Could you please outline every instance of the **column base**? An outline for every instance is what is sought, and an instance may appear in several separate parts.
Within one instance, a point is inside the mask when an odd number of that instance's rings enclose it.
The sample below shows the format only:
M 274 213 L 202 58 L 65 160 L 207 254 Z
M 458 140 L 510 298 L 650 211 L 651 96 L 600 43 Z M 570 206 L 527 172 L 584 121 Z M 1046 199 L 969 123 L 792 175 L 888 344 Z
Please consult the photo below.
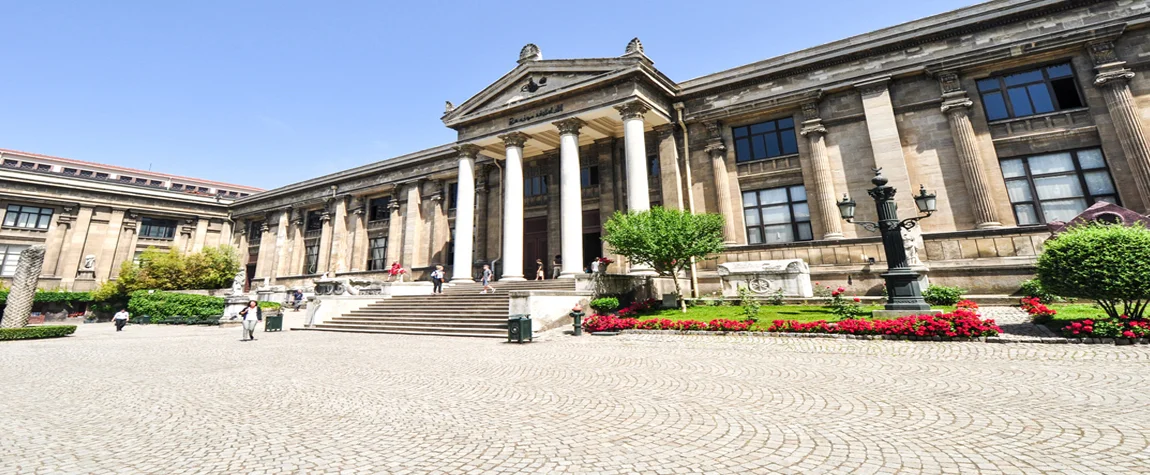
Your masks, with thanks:
M 975 226 L 978 229 L 987 229 L 1000 228 L 1005 227 L 1001 223 L 997 222 L 987 222 L 985 223 L 981 223 Z
M 843 233 L 829 233 L 828 234 L 824 234 L 823 239 L 826 240 L 841 240 L 845 238 Z

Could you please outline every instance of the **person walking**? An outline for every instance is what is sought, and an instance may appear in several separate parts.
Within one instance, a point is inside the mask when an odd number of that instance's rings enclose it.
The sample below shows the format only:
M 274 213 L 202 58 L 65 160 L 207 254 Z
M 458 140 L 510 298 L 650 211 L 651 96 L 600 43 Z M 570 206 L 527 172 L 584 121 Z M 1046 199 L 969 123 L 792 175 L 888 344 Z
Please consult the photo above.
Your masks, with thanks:
M 490 283 L 493 277 L 493 273 L 489 265 L 484 264 L 482 273 L 481 280 L 483 287 L 481 294 L 487 294 L 489 289 L 492 294 L 495 290 Z
M 303 294 L 301 290 L 297 288 L 293 293 L 293 308 L 295 311 L 299 311 L 301 306 L 303 302 Z
M 537 265 L 536 278 L 535 280 L 539 281 L 540 280 L 544 280 L 545 273 L 544 266 L 542 259 L 537 259 L 536 262 Z
M 258 305 L 257 301 L 251 300 L 246 307 L 238 313 L 242 318 L 242 324 L 243 332 L 241 341 L 255 341 L 254 334 L 258 321 L 262 321 L 262 310 Z
M 445 280 L 445 273 L 443 265 L 436 265 L 434 270 L 431 273 L 431 278 L 433 285 L 433 294 L 443 294 L 442 287 Z
M 117 332 L 122 331 L 123 328 L 129 320 L 130 316 L 127 310 L 122 308 L 120 311 L 115 314 L 113 318 Z
M 556 255 L 552 263 L 552 278 L 557 279 L 561 272 L 562 260 L 561 255 Z

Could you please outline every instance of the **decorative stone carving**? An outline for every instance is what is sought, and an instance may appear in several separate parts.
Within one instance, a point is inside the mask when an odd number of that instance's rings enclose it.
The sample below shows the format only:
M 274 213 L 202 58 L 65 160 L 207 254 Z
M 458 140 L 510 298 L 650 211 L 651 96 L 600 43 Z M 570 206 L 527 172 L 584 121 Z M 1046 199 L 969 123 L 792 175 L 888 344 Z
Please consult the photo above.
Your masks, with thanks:
M 315 294 L 320 296 L 337 295 L 382 295 L 382 284 L 378 281 L 371 279 L 361 279 L 346 277 L 323 277 L 313 280 L 315 287 Z
M 643 54 L 644 50 L 643 46 L 639 38 L 635 37 L 627 44 L 624 55 L 635 54 L 633 53 Z
M 720 138 L 719 140 L 710 142 L 704 147 L 704 151 L 713 158 L 717 159 L 721 159 L 726 155 L 727 148 Z
M 528 139 L 530 138 L 527 134 L 520 132 L 514 132 L 498 136 L 504 143 L 506 147 L 523 147 Z
M 703 124 L 705 128 L 709 139 L 721 138 L 721 132 L 722 128 L 720 122 L 716 120 L 709 121 L 704 121 Z
M 805 137 L 811 134 L 825 135 L 827 131 L 826 127 L 821 123 L 821 119 L 814 119 L 809 121 L 804 122 L 799 132 L 801 136 Z
M 474 144 L 466 143 L 465 144 L 461 144 L 455 147 L 455 150 L 459 153 L 461 157 L 475 159 L 482 148 Z
M 924 265 L 918 256 L 918 249 L 924 246 L 920 228 L 916 226 L 910 229 L 904 228 L 900 230 L 903 241 L 904 250 L 907 260 L 907 265 L 911 267 L 923 267 Z
M 1094 83 L 1095 86 L 1102 86 L 1112 84 L 1124 84 L 1134 77 L 1135 73 L 1128 69 L 1119 69 L 1119 70 L 1100 72 L 1095 76 Z
M 522 86 L 521 85 L 520 92 L 535 93 L 540 89 L 546 87 L 547 83 L 547 77 L 541 77 L 537 80 L 533 77 L 528 79 L 528 82 Z
M 46 247 L 42 245 L 34 245 L 22 251 L 13 276 L 2 320 L 0 320 L 0 328 L 21 328 L 26 326 L 32 309 L 35 291 L 42 269 L 46 251 Z
M 820 120 L 819 101 L 808 101 L 801 104 L 804 119 L 808 121 L 813 120 Z
M 455 105 L 450 101 L 445 101 L 445 114 L 452 112 L 455 108 Z
M 542 60 L 541 50 L 536 44 L 529 43 L 521 49 L 519 56 L 518 63 L 522 64 L 526 62 L 537 61 Z
M 1072 227 L 1097 223 L 1111 224 L 1129 226 L 1140 225 L 1150 227 L 1150 218 L 1128 209 L 1108 202 L 1097 202 L 1067 222 L 1055 221 L 1048 224 L 1051 233 L 1057 235 Z
M 641 101 L 634 101 L 615 106 L 615 109 L 619 111 L 621 117 L 624 121 L 632 119 L 642 119 L 644 114 L 650 110 L 649 106 Z
M 244 292 L 244 288 L 246 281 L 246 271 L 242 266 L 235 276 L 234 275 L 232 286 L 230 290 L 229 295 L 242 295 Z
M 577 135 L 580 133 L 580 129 L 586 124 L 583 120 L 576 118 L 570 118 L 552 123 L 557 127 L 560 135 L 564 135 L 568 134 Z
M 718 265 L 718 273 L 722 282 L 723 295 L 729 297 L 738 297 L 739 287 L 746 287 L 755 294 L 764 295 L 774 294 L 781 290 L 784 296 L 795 297 L 813 297 L 809 266 L 801 259 L 774 260 L 737 262 L 730 262 Z
M 937 74 L 937 78 L 942 92 L 944 94 L 956 92 L 961 92 L 965 93 L 961 86 L 958 74 L 953 71 L 945 71 Z
M 1115 51 L 1113 41 L 1102 41 L 1087 44 L 1087 49 L 1094 65 L 1099 66 L 1121 62 Z
M 84 257 L 82 265 L 81 270 L 88 271 L 94 271 L 95 267 L 96 256 L 89 254 Z

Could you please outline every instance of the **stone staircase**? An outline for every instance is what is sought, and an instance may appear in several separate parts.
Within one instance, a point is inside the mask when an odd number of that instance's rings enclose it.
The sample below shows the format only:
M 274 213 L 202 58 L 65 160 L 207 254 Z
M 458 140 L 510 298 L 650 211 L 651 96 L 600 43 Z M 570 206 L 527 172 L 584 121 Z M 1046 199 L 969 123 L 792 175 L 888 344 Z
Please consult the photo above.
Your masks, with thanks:
M 510 290 L 575 290 L 575 282 L 571 278 L 554 280 L 513 282 L 495 282 L 495 293 L 481 294 L 482 284 L 468 282 L 446 285 L 442 295 L 398 296 L 381 300 L 316 326 L 310 330 L 367 333 L 429 335 L 468 337 L 506 338 L 509 312 Z

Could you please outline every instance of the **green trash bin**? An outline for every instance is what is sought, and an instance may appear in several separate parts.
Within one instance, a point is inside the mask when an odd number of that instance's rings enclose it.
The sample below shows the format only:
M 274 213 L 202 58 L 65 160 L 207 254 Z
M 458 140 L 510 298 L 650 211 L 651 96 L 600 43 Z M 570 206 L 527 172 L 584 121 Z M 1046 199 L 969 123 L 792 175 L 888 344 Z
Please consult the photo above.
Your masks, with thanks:
M 282 313 L 277 315 L 272 315 L 265 317 L 265 332 L 276 331 L 281 331 L 282 329 L 283 317 Z
M 508 324 L 508 342 L 522 343 L 525 341 L 532 341 L 532 322 L 530 316 L 525 314 L 509 315 Z

